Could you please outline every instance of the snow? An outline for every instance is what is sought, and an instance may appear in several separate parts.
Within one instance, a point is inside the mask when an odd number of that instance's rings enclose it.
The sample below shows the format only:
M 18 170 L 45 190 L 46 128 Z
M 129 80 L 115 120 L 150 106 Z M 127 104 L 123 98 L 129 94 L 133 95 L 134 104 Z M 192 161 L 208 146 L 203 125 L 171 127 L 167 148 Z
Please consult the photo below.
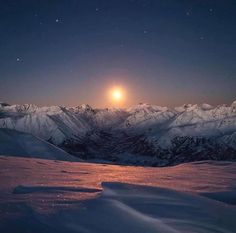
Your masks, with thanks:
M 236 99 L 231 105 L 232 108 L 236 108 Z
M 214 108 L 213 106 L 206 103 L 202 104 L 202 109 L 205 110 L 210 110 Z
M 72 161 L 77 159 L 75 158 L 64 151 L 49 143 L 44 141 L 43 140 L 32 135 L 8 129 L 0 129 L 0 155 L 9 155 L 22 156 L 40 158 L 46 159 L 65 160 L 70 160 Z
M 23 105 L 1 105 L 0 113 L 4 116 L 0 118 L 0 127 L 5 128 L 9 128 L 31 133 L 46 140 L 50 140 L 57 145 L 68 139 L 73 139 L 82 137 L 91 130 L 98 129 L 102 129 L 108 126 L 114 128 L 119 128 L 124 130 L 131 127 L 135 130 L 141 129 L 144 130 L 153 127 L 155 128 L 159 126 L 167 130 L 173 127 L 185 127 L 190 126 L 192 133 L 200 135 L 206 130 L 215 134 L 215 128 L 219 128 L 221 134 L 227 131 L 236 131 L 236 121 L 235 102 L 234 101 L 230 107 L 222 105 L 215 107 L 205 103 L 201 106 L 188 104 L 173 109 L 147 104 L 140 104 L 131 108 L 126 109 L 93 109 L 88 105 L 83 105 L 73 108 L 69 108 L 57 106 L 45 107 L 38 107 L 34 105 L 27 104 Z M 196 130 L 191 129 L 191 125 L 196 125 Z
M 98 189 L 84 188 L 79 188 L 69 187 L 61 186 L 63 187 L 54 186 L 56 187 L 50 186 L 29 186 L 19 185 L 13 190 L 13 194 L 25 194 L 39 192 L 43 192 L 54 193 L 60 191 L 78 192 L 82 192 L 89 193 L 97 192 L 102 191 Z
M 82 119 L 77 118 L 73 113 L 62 107 L 57 106 L 47 107 L 38 107 L 34 105 L 23 105 L 21 106 L 15 105 L 2 108 L 2 111 L 7 117 L 0 118 L 0 128 L 6 128 L 13 129 L 24 132 L 30 133 L 41 138 L 45 140 L 49 140 L 57 145 L 62 143 L 68 138 L 76 138 L 85 134 L 90 128 L 87 122 Z
M 119 233 L 123 232 L 136 233 L 151 232 L 170 233 L 187 233 L 191 232 L 202 233 L 234 233 L 236 228 L 235 218 L 236 214 L 235 198 L 236 194 L 235 184 L 236 180 L 236 163 L 228 162 L 214 162 L 210 161 L 190 163 L 166 168 L 152 168 L 121 166 L 55 161 L 31 158 L 21 158 L 0 156 L 0 163 L 0 232 L 32 232 L 36 233 L 45 232 L 76 233 L 74 232 L 91 233 Z
M 126 109 L 94 109 L 90 106 L 85 104 L 77 107 L 70 108 L 58 106 L 44 107 L 40 107 L 28 104 L 22 105 L 10 105 L 4 104 L 0 105 L 0 128 L 7 128 L 31 134 L 62 148 L 65 149 L 65 145 L 68 152 L 78 155 L 85 155 L 96 159 L 113 160 L 122 163 L 127 160 L 124 155 L 132 155 L 134 163 L 139 160 L 141 165 L 144 158 L 133 158 L 139 156 L 150 156 L 148 165 L 161 165 L 165 160 L 167 165 L 169 158 L 174 158 L 179 154 L 175 151 L 180 151 L 183 158 L 181 161 L 192 161 L 199 160 L 197 154 L 207 155 L 206 158 L 222 159 L 225 155 L 230 159 L 235 160 L 236 148 L 235 136 L 236 130 L 236 110 L 234 101 L 230 106 L 224 105 L 219 105 L 215 107 L 205 103 L 201 105 L 193 104 L 186 104 L 180 107 L 170 108 L 142 103 L 136 106 Z M 182 139 L 186 139 L 184 147 L 189 148 L 188 156 L 183 153 L 186 152 L 181 144 Z M 205 142 L 204 146 L 198 146 L 198 139 Z M 179 162 L 181 160 L 173 159 L 172 164 Z M 156 157 L 161 162 L 157 164 Z M 128 160 L 132 163 L 130 156 Z M 200 159 L 204 159 L 202 155 Z

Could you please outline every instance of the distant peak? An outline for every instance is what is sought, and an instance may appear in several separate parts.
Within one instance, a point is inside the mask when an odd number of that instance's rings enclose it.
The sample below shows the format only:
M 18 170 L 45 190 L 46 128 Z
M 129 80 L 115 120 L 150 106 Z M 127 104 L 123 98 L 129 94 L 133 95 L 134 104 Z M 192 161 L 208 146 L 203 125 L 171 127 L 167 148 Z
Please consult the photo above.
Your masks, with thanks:
M 83 104 L 79 106 L 76 108 L 80 111 L 86 112 L 90 112 L 94 110 L 93 109 L 90 105 L 87 104 Z
M 210 110 L 214 108 L 212 105 L 205 103 L 203 103 L 201 107 L 203 110 Z
M 236 99 L 231 105 L 231 107 L 236 108 Z
M 87 104 L 82 104 L 80 107 L 81 109 L 90 110 L 93 108 L 89 105 Z
M 84 104 L 74 107 L 68 109 L 74 110 L 73 111 L 78 113 L 87 112 L 92 112 L 93 110 L 93 109 L 90 105 L 86 104 Z
M 0 102 L 0 107 L 3 107 L 10 106 L 10 104 L 4 102 Z
M 34 111 L 38 109 L 38 106 L 37 106 L 33 104 L 25 104 L 21 105 L 16 105 L 16 109 L 20 112 L 21 111 Z
M 140 102 L 138 105 L 143 106 L 149 106 L 151 104 L 145 103 Z
M 183 104 L 182 107 L 186 109 L 189 108 L 191 108 L 198 105 L 190 104 Z

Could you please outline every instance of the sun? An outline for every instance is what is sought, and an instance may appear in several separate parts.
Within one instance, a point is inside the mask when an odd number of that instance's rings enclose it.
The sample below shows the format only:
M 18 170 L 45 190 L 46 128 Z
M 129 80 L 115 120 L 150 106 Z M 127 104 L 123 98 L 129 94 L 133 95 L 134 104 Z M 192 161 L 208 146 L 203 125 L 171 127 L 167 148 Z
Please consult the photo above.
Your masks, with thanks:
M 112 94 L 113 100 L 118 101 L 120 101 L 122 98 L 122 94 L 121 90 L 117 89 L 115 90 L 113 90 Z
M 116 88 L 112 88 L 110 92 L 110 96 L 111 100 L 115 103 L 119 103 L 123 101 L 124 99 L 124 93 L 123 89 L 119 87 L 114 87 Z

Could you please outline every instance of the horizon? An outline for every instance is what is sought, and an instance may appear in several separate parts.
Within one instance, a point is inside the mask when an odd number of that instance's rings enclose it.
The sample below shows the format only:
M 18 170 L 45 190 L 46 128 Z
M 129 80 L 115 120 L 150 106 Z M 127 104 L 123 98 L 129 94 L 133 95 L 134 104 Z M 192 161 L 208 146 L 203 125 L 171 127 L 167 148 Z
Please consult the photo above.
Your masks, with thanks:
M 155 104 L 143 102 L 138 103 L 125 107 L 118 107 L 114 106 L 108 107 L 99 107 L 93 106 L 87 103 L 83 103 L 75 105 L 60 105 L 62 104 L 43 105 L 32 103 L 12 103 L 4 101 L 0 101 L 0 104 L 6 104 L 10 106 L 19 105 L 33 105 L 39 107 L 54 107 L 54 106 L 70 108 L 77 107 L 85 106 L 87 105 L 93 109 L 125 109 L 134 107 L 140 105 L 148 105 L 162 107 L 172 108 L 181 107 L 185 105 L 190 105 L 195 106 L 193 105 L 201 106 L 205 104 L 207 104 L 213 107 L 215 107 L 225 105 L 228 107 L 229 107 L 236 102 L 236 99 L 229 103 L 221 103 L 214 105 L 206 102 L 200 103 L 184 103 L 180 105 L 172 106 L 168 106 Z

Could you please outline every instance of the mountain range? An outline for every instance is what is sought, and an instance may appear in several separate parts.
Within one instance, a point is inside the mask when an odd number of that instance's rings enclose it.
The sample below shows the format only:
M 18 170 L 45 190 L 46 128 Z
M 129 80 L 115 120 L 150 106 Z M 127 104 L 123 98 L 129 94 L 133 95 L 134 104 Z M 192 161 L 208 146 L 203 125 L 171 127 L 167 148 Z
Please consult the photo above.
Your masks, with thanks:
M 49 107 L 40 107 L 31 104 L 15 105 L 11 105 L 4 103 L 0 103 L 0 128 L 5 128 L 30 134 L 50 144 L 52 144 L 75 156 L 86 160 L 101 161 L 106 161 L 123 164 L 162 166 L 177 164 L 183 162 L 203 160 L 236 160 L 236 100 L 230 106 L 224 105 L 213 106 L 206 104 L 198 105 L 186 104 L 182 106 L 172 108 L 164 107 L 142 103 L 136 106 L 125 109 L 96 109 L 86 105 L 74 107 L 53 106 Z M 18 140 L 23 136 L 20 133 Z M 3 132 L 0 140 L 3 140 Z M 8 153 L 5 149 L 4 154 Z

